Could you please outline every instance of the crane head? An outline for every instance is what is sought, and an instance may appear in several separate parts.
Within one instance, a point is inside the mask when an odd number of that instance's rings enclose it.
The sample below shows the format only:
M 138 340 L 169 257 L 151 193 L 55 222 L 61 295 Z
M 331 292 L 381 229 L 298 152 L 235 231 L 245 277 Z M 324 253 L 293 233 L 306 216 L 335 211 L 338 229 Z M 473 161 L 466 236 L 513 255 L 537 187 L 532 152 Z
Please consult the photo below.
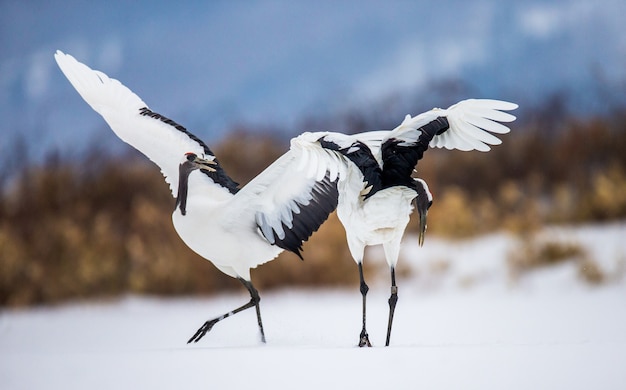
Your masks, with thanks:
M 214 160 L 214 156 L 210 156 L 213 158 L 208 159 L 199 157 L 197 154 L 190 152 L 185 153 L 183 161 L 181 165 L 187 165 L 190 170 L 200 169 L 204 170 L 215 173 L 216 169 L 212 167 L 218 164 Z
M 426 228 L 427 228 L 427 217 L 428 211 L 432 203 L 432 195 L 429 190 L 428 186 L 424 180 L 418 178 L 414 178 L 414 182 L 416 191 L 418 195 L 414 200 L 414 204 L 416 209 L 417 209 L 419 221 L 418 225 L 419 229 L 419 236 L 418 241 L 420 246 L 422 246 L 424 241 Z

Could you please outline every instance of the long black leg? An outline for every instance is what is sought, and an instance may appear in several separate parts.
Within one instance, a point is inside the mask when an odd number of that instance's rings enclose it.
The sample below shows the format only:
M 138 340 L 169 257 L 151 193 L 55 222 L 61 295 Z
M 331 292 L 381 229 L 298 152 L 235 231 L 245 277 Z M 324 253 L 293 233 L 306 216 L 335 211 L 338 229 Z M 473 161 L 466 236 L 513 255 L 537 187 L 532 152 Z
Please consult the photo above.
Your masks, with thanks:
M 395 308 L 398 298 L 397 293 L 398 289 L 396 285 L 395 274 L 395 268 L 391 266 L 391 295 L 388 301 L 389 303 L 389 313 L 388 328 L 387 333 L 386 342 L 385 346 L 389 346 L 393 319 L 394 315 Z
M 188 341 L 187 344 L 192 342 L 196 343 L 205 336 L 205 334 L 211 330 L 214 325 L 222 320 L 249 308 L 256 307 L 257 319 L 261 334 L 262 342 L 266 342 L 261 318 L 259 302 L 260 302 L 260 297 L 257 290 L 254 287 L 251 282 L 239 277 L 239 279 L 251 294 L 251 298 L 249 302 L 236 309 L 214 319 L 205 322 Z
M 366 296 L 369 289 L 368 285 L 365 283 L 364 279 L 362 263 L 359 261 L 358 265 L 360 280 L 360 289 L 362 296 L 362 329 L 359 342 L 359 347 L 365 347 L 363 346 L 372 347 L 366 330 Z
M 257 320 L 259 328 L 261 335 L 261 339 L 263 343 L 266 343 L 265 335 L 261 317 L 260 306 L 259 304 L 261 299 L 258 292 L 252 284 L 251 281 L 247 281 L 240 278 L 240 280 L 248 290 L 251 295 L 251 302 L 255 302 L 254 303 L 256 310 Z

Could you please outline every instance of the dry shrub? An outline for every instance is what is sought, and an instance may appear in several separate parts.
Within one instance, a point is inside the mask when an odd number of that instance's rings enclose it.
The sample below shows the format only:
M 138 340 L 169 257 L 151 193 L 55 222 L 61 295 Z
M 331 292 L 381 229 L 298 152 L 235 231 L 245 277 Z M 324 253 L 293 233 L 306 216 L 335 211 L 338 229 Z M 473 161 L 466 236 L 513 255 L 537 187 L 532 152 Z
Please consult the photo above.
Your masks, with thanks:
M 622 216 L 626 215 L 626 174 L 625 167 L 616 164 L 611 166 L 606 170 L 597 174 L 593 179 L 586 204 L 589 210 L 583 211 L 589 213 L 589 218 L 603 220 L 612 219 L 615 215 Z
M 542 225 L 541 209 L 537 192 L 532 190 L 532 185 L 525 185 L 521 183 L 512 181 L 505 181 L 499 188 L 497 202 L 499 213 L 499 228 L 503 228 L 512 232 L 522 232 L 526 233 L 534 231 Z
M 578 274 L 581 279 L 590 284 L 600 284 L 606 280 L 606 276 L 599 265 L 590 255 L 582 245 L 571 241 L 560 240 L 552 238 L 540 238 L 530 235 L 525 235 L 521 240 L 519 246 L 510 252 L 507 258 L 510 278 L 515 281 L 520 279 L 526 274 L 540 269 L 547 268 L 570 262 L 574 262 L 578 270 Z
M 72 298 L 118 294 L 127 290 L 124 276 L 128 268 L 123 247 L 125 237 L 128 207 L 127 191 L 148 184 L 142 172 L 137 175 L 101 161 L 93 165 L 98 174 L 74 164 L 49 161 L 42 167 L 25 171 L 11 190 L 4 193 L 2 212 L 1 236 L 13 238 L 0 243 L 3 255 L 0 259 L 3 270 L 5 266 L 13 270 L 7 273 L 0 287 L 0 304 L 17 305 L 60 301 Z
M 501 229 L 505 229 L 514 232 L 527 232 L 534 231 L 542 225 L 542 220 L 540 206 L 536 198 L 523 189 L 519 183 L 512 181 L 505 181 L 501 186 L 494 186 L 493 194 L 480 194 L 472 197 L 468 191 L 456 186 L 451 186 L 444 189 L 434 199 L 428 215 L 428 233 L 453 238 L 465 238 Z M 417 229 L 416 218 L 414 218 L 410 226 L 412 230 Z
M 579 263 L 578 270 L 578 274 L 581 279 L 590 284 L 597 285 L 601 284 L 607 280 L 607 276 L 602 270 L 598 263 L 592 260 L 587 258 L 583 258 Z
M 475 220 L 476 216 L 471 206 L 472 202 L 464 191 L 458 187 L 448 187 L 442 194 L 440 198 L 435 198 L 428 215 L 428 230 L 428 234 L 443 235 L 451 237 L 467 237 L 476 234 L 477 224 Z M 413 218 L 414 221 L 418 218 Z

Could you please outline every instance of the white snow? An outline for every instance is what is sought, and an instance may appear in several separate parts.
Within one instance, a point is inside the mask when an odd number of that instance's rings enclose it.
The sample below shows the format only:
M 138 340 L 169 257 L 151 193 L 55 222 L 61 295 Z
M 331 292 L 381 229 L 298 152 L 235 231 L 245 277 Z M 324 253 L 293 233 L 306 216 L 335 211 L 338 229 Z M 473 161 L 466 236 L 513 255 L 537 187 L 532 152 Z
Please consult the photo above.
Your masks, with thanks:
M 199 344 L 187 345 L 186 341 L 205 320 L 233 309 L 248 299 L 243 287 L 241 293 L 202 299 L 162 299 L 131 296 L 109 302 L 90 302 L 21 310 L 6 310 L 0 313 L 0 389 L 192 389 L 196 388 L 231 389 L 390 389 L 626 389 L 626 280 L 617 273 L 626 255 L 626 223 L 605 226 L 549 229 L 547 233 L 582 244 L 605 271 L 614 270 L 616 278 L 596 288 L 579 280 L 571 264 L 536 271 L 515 283 L 510 282 L 504 262 L 508 252 L 516 247 L 514 238 L 503 233 L 456 243 L 428 236 L 423 248 L 417 249 L 417 238 L 407 238 L 400 265 L 413 270 L 399 281 L 399 298 L 390 348 L 383 347 L 387 320 L 388 277 L 385 266 L 371 280 L 368 301 L 368 329 L 374 349 L 356 348 L 360 328 L 360 295 L 358 288 L 343 290 L 285 290 L 260 293 L 267 345 L 260 342 L 253 309 L 219 323 Z

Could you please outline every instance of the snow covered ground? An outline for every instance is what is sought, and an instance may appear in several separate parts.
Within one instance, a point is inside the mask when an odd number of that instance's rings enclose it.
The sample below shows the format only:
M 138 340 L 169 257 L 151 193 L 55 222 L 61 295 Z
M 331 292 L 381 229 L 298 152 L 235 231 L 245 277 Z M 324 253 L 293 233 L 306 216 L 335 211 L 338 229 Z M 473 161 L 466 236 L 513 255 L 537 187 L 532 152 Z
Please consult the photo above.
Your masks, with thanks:
M 505 262 L 509 252 L 518 248 L 515 240 L 503 233 L 455 243 L 429 236 L 420 250 L 409 237 L 401 260 L 408 270 L 399 281 L 399 298 L 391 346 L 384 349 L 388 291 L 386 271 L 372 281 L 368 304 L 368 328 L 374 349 L 355 348 L 360 330 L 360 295 L 358 290 L 286 290 L 261 293 L 267 345 L 260 344 L 254 312 L 250 310 L 220 323 L 199 344 L 187 345 L 186 341 L 205 320 L 246 302 L 246 292 L 203 299 L 161 299 L 131 296 L 112 302 L 78 303 L 55 307 L 0 312 L 0 389 L 187 389 L 192 388 L 237 389 L 365 389 L 386 388 L 409 389 L 626 389 L 626 280 L 621 272 L 626 256 L 626 224 L 549 230 L 546 234 L 583 245 L 612 280 L 595 287 L 580 281 L 573 262 L 538 270 L 511 284 Z

